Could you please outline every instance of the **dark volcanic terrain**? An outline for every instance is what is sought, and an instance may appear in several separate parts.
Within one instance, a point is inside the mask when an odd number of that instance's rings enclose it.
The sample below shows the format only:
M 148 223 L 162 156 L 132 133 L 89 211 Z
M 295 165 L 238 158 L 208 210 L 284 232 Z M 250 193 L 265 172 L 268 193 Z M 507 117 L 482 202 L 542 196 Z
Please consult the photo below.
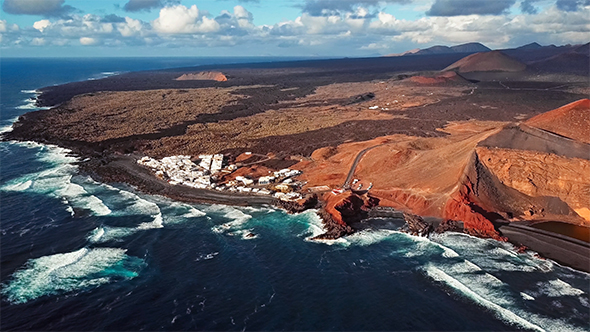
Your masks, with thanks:
M 228 199 L 152 179 L 137 167 L 132 156 L 198 155 L 204 153 L 223 153 L 232 161 L 247 151 L 267 158 L 258 166 L 278 169 L 291 166 L 304 172 L 300 179 L 312 186 L 338 188 L 345 184 L 346 175 L 359 177 L 365 188 L 374 186 L 371 197 L 350 195 L 343 201 L 332 201 L 330 194 L 322 199 L 326 205 L 337 207 L 340 214 L 354 216 L 358 211 L 346 211 L 345 207 L 367 209 L 378 203 L 413 213 L 449 220 L 464 220 L 466 231 L 476 235 L 503 238 L 491 222 L 500 217 L 511 221 L 556 218 L 580 225 L 590 221 L 587 204 L 579 200 L 590 180 L 580 178 L 579 171 L 588 167 L 587 143 L 568 144 L 543 138 L 543 143 L 555 150 L 536 151 L 524 143 L 517 146 L 478 145 L 481 141 L 492 142 L 514 132 L 525 141 L 542 137 L 547 125 L 530 134 L 521 122 L 588 96 L 590 92 L 587 75 L 577 75 L 576 62 L 570 70 L 554 73 L 519 61 L 532 58 L 530 49 L 510 51 L 510 58 L 499 52 L 478 53 L 465 58 L 465 54 L 420 55 L 400 57 L 306 61 L 280 63 L 209 66 L 127 74 L 101 79 L 43 88 L 37 102 L 41 106 L 58 106 L 22 115 L 4 139 L 29 140 L 60 145 L 89 158 L 80 168 L 106 181 L 128 182 L 147 192 L 164 194 L 177 199 L 243 204 L 263 203 L 270 200 L 239 197 Z M 587 101 L 581 101 L 578 113 L 556 111 L 539 119 L 559 119 L 558 129 L 569 133 L 568 118 L 574 115 L 578 117 L 576 126 L 586 126 Z M 535 166 L 535 182 L 552 184 L 531 189 L 524 182 L 530 169 L 528 162 Z M 561 167 L 567 169 L 582 164 L 563 182 L 551 182 Z M 538 166 L 542 158 L 556 160 L 550 174 L 544 174 Z M 337 231 L 335 237 L 350 232 L 349 226 L 336 215 Z M 460 72 L 440 72 L 455 62 L 468 65 L 468 70 L 449 68 Z M 573 144 L 582 152 L 572 155 L 556 151 Z M 554 56 L 573 53 L 568 49 L 558 54 L 551 48 L 547 62 Z M 520 173 L 505 172 L 509 165 Z M 500 194 L 512 202 L 497 201 Z M 358 169 L 350 168 L 356 156 Z M 575 57 L 588 55 L 577 52 Z

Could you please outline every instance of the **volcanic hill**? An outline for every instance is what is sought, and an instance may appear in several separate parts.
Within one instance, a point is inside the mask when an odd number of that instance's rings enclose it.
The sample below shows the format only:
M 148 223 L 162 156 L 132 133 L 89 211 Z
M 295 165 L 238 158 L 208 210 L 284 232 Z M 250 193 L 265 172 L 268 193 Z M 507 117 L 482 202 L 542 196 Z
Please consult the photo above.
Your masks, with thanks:
M 492 51 L 490 52 L 482 52 L 473 54 L 461 59 L 445 68 L 443 71 L 455 71 L 459 73 L 474 72 L 488 72 L 492 71 L 499 72 L 516 72 L 523 71 L 527 68 L 525 64 L 499 51 Z
M 555 110 L 538 115 L 526 121 L 525 124 L 529 126 L 534 127 L 589 144 L 590 144 L 590 99 L 584 99 L 566 105 Z
M 294 165 L 304 170 L 302 177 L 311 186 L 339 181 L 352 164 L 345 162 L 362 150 L 367 150 L 353 174 L 365 188 L 372 185 L 370 192 L 382 205 L 421 215 L 464 222 L 465 231 L 475 235 L 501 238 L 493 222 L 501 219 L 511 221 L 527 220 L 534 221 L 558 220 L 579 225 L 590 225 L 590 203 L 587 198 L 590 191 L 590 145 L 576 140 L 580 136 L 579 129 L 566 124 L 581 121 L 589 112 L 590 100 L 585 99 L 533 118 L 526 124 L 484 121 L 463 121 L 451 123 L 443 129 L 449 136 L 423 138 L 401 135 L 382 137 L 369 141 L 343 144 L 337 147 L 319 149 L 312 154 L 312 161 Z M 570 139 L 547 132 L 545 128 L 560 132 Z M 552 127 L 546 127 L 546 121 L 552 123 Z
M 226 76 L 223 73 L 214 71 L 205 71 L 207 72 L 188 73 L 184 74 L 177 78 L 175 79 L 180 81 L 193 80 L 211 80 L 220 82 L 224 82 L 228 80 Z

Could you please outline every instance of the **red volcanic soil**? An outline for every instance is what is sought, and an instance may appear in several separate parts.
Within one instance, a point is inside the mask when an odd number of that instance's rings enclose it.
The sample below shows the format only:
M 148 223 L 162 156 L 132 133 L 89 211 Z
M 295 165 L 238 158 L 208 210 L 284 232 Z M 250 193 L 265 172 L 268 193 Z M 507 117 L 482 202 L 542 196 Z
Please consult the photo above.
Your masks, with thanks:
M 492 51 L 490 52 L 482 52 L 470 55 L 452 64 L 444 69 L 443 71 L 455 71 L 460 73 L 473 72 L 500 71 L 498 72 L 516 72 L 526 70 L 526 65 L 519 61 L 499 51 Z
M 252 166 L 242 167 L 238 169 L 234 172 L 224 177 L 223 180 L 226 181 L 234 180 L 238 176 L 244 176 L 248 178 L 255 179 L 259 178 L 259 177 L 271 175 L 273 171 L 272 169 L 259 165 L 254 165 Z
M 371 196 L 380 200 L 380 204 L 424 216 L 463 221 L 465 231 L 473 235 L 502 239 L 492 222 L 498 218 L 511 221 L 526 220 L 556 220 L 579 225 L 588 225 L 590 221 L 590 209 L 587 198 L 587 189 L 590 184 L 590 149 L 587 144 L 550 134 L 523 124 L 519 126 L 504 122 L 464 121 L 449 124 L 443 129 L 449 136 L 423 138 L 400 135 L 385 136 L 369 141 L 342 144 L 338 146 L 316 150 L 309 162 L 297 164 L 304 172 L 301 178 L 308 182 L 307 186 L 336 185 L 343 182 L 355 156 L 368 147 L 373 147 L 364 154 L 353 175 L 366 188 L 372 183 Z M 566 126 L 587 114 L 590 100 L 582 100 L 539 116 L 552 124 Z M 342 220 L 342 206 L 358 206 L 348 196 L 327 194 L 326 210 L 339 225 Z M 579 127 L 588 128 L 588 124 Z
M 467 83 L 468 81 L 453 71 L 447 71 L 449 72 L 444 72 L 434 76 L 414 76 L 409 78 L 410 81 L 415 83 L 422 84 L 439 84 L 451 82 L 458 83 Z
M 220 82 L 223 82 L 228 80 L 226 76 L 223 73 L 214 71 L 205 71 L 207 72 L 188 73 L 184 74 L 174 80 L 184 81 L 193 80 L 212 80 Z
M 368 210 L 380 204 L 378 199 L 367 194 L 358 194 L 348 191 L 341 194 L 335 195 L 330 192 L 324 194 L 323 200 L 325 203 L 323 211 L 320 213 L 326 230 L 324 234 L 317 236 L 316 239 L 334 239 L 353 232 L 350 223 L 357 222 L 368 216 Z
M 527 125 L 555 133 L 559 135 L 590 144 L 590 99 L 582 99 L 559 108 L 536 116 L 525 122 Z

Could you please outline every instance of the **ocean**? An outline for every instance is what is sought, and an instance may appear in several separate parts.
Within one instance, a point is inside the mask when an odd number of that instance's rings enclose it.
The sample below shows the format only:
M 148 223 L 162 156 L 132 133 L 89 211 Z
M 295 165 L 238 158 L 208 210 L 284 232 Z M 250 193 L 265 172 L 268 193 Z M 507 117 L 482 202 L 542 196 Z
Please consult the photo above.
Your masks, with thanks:
M 293 216 L 272 207 L 237 207 L 176 202 L 160 196 L 145 195 L 124 184 L 102 184 L 78 172 L 77 159 L 62 148 L 29 142 L 0 142 L 1 330 L 171 330 L 238 331 L 253 330 L 322 331 L 327 330 L 476 331 L 481 330 L 590 331 L 590 275 L 537 257 L 534 252 L 518 253 L 511 244 L 451 232 L 423 239 L 398 232 L 399 220 L 381 220 L 377 226 L 335 241 L 313 241 L 309 239 L 322 232 L 320 220 L 313 210 Z M 93 59 L 0 59 L 1 78 L 0 131 L 7 131 L 19 115 L 34 110 L 35 89 L 54 84 L 104 77 L 122 72 L 220 63 L 276 60 L 271 58 L 155 58 L 128 59 L 97 58 Z

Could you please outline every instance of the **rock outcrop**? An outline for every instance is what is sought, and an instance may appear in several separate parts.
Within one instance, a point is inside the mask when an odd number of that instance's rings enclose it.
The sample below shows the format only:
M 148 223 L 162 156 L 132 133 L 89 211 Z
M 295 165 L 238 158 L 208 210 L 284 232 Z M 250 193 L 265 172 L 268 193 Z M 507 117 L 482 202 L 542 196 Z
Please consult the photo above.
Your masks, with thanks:
M 326 193 L 324 197 L 324 206 L 319 213 L 326 230 L 325 234 L 317 235 L 314 239 L 326 240 L 327 239 L 335 239 L 345 235 L 351 234 L 355 231 L 349 224 L 365 219 L 368 215 L 369 210 L 379 204 L 379 199 L 367 194 L 362 195 L 348 191 L 338 195 L 330 193 Z
M 582 142 L 588 133 L 580 128 L 587 127 L 589 100 L 582 100 L 533 118 L 525 123 L 500 123 L 470 121 L 451 124 L 443 130 L 451 135 L 441 138 L 420 138 L 404 136 L 391 136 L 371 141 L 374 147 L 364 155 L 355 170 L 354 177 L 366 184 L 372 183 L 371 195 L 379 199 L 381 206 L 388 206 L 412 214 L 441 218 L 445 220 L 441 229 L 456 229 L 456 222 L 463 222 L 463 231 L 473 235 L 505 240 L 497 225 L 508 222 L 523 221 L 537 222 L 554 220 L 590 227 L 590 145 Z M 319 172 L 326 175 L 318 179 L 325 181 L 330 178 L 326 172 L 330 165 L 348 165 L 343 157 L 353 159 L 356 154 L 372 144 L 359 142 L 350 145 L 351 152 L 344 147 L 318 150 L 313 156 L 321 162 L 310 164 L 306 171 L 311 182 L 314 178 L 308 175 Z M 353 199 L 333 197 L 328 201 L 336 212 L 331 214 L 334 222 L 345 227 L 340 210 L 355 211 L 343 207 L 355 205 Z M 337 175 L 342 172 L 339 167 L 331 172 Z M 329 203 L 325 208 L 330 211 Z

